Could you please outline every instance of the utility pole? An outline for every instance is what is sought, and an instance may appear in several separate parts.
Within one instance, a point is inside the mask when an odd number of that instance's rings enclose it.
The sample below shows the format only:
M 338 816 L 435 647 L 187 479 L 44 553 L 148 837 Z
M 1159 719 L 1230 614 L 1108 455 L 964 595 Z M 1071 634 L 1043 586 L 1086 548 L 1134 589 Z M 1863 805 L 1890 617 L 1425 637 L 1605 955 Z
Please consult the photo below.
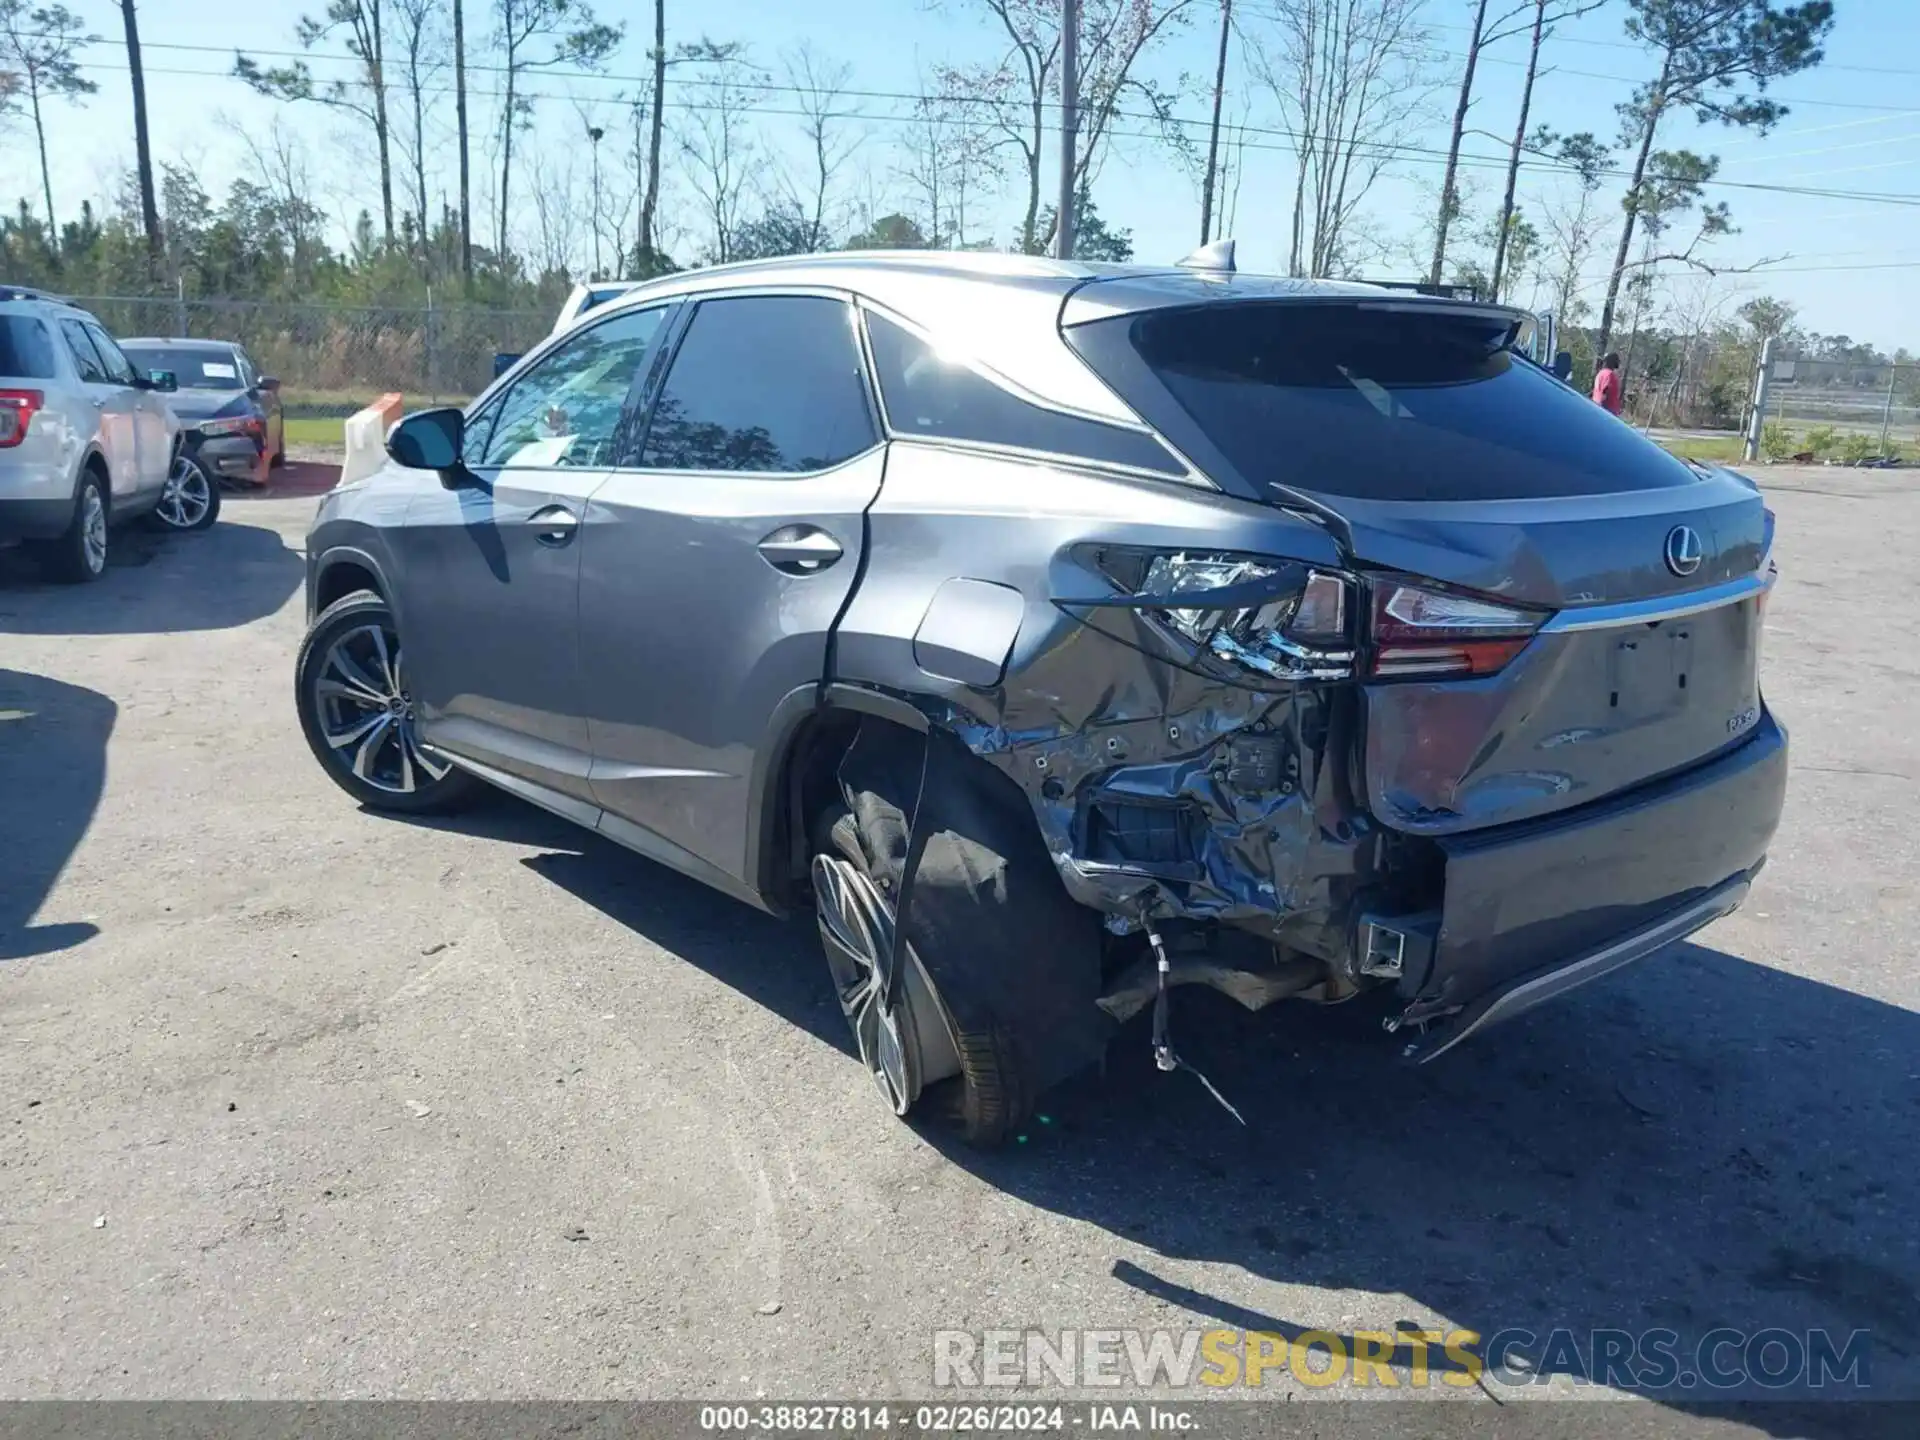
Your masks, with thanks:
M 1210 240 L 1213 214 L 1222 103 L 1232 15 L 1232 0 L 1222 0 L 1221 24 L 1208 151 L 1203 187 L 1200 243 L 1205 246 Z
M 593 280 L 606 279 L 606 272 L 602 267 L 601 220 L 602 209 L 599 146 L 604 134 L 604 128 L 589 123 L 586 132 L 591 144 L 592 166 L 592 214 L 594 257 Z
M 1080 11 L 1079 0 L 1062 0 L 1062 33 L 1060 177 L 1054 252 L 1059 259 L 1072 259 L 1074 246 L 1075 182 L 1075 161 L 1078 109 L 1078 36 Z
M 1743 458 L 1746 463 L 1753 463 L 1758 459 L 1761 438 L 1764 425 L 1772 375 L 1775 337 L 1767 336 L 1763 343 L 1755 384 L 1753 406 L 1743 447 Z

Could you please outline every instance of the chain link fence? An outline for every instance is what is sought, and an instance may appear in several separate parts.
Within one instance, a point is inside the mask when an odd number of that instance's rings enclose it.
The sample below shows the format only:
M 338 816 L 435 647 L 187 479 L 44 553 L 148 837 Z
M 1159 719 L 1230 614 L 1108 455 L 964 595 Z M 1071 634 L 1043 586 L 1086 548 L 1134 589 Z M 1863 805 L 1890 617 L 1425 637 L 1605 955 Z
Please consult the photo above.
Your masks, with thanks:
M 350 415 L 385 392 L 399 392 L 408 406 L 464 402 L 491 382 L 496 354 L 521 354 L 550 332 L 552 313 L 472 307 L 351 307 L 233 300 L 74 295 L 73 302 L 93 312 L 116 337 L 215 339 L 240 343 L 263 373 L 278 377 L 288 420 L 334 420 Z
M 1920 450 L 1920 366 L 1858 363 L 1775 355 L 1767 383 L 1761 447 L 1772 458 L 1812 455 L 1814 459 L 1862 463 L 1885 457 L 1903 456 L 1911 460 Z

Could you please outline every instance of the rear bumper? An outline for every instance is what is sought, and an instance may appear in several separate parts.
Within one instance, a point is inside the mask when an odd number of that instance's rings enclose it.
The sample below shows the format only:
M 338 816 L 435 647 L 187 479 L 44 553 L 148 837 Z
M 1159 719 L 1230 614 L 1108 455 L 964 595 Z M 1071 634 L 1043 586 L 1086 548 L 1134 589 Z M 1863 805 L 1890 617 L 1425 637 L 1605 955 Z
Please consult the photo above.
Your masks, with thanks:
M 57 537 L 64 533 L 72 523 L 75 512 L 75 500 L 70 495 L 63 498 L 51 499 L 26 499 L 0 498 L 0 543 L 26 539 L 48 539 Z
M 1751 740 L 1704 765 L 1613 799 L 1540 821 L 1439 841 L 1446 858 L 1445 897 L 1426 973 L 1409 978 L 1415 996 L 1403 1019 L 1438 1022 L 1407 1047 L 1408 1058 L 1429 1061 L 1472 1033 L 1671 945 L 1738 906 L 1765 858 L 1784 803 L 1788 752 L 1786 732 L 1764 711 Z
M 238 483 L 264 484 L 268 479 L 268 456 L 250 437 L 236 435 L 204 438 L 196 445 L 189 441 L 188 452 L 216 480 Z

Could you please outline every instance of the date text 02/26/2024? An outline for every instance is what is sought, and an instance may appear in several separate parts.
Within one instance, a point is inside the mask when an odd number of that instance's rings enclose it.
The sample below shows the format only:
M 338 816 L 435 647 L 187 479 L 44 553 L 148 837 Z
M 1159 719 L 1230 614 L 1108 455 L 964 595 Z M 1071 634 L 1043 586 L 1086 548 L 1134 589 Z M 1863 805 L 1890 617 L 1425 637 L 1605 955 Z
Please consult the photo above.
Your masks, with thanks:
M 829 1404 L 810 1404 L 701 1406 L 700 1430 L 723 1434 L 883 1433 L 893 1431 L 926 1434 L 1089 1431 L 1184 1433 L 1196 1429 L 1194 1415 L 1186 1408 L 1154 1404 L 1100 1404 L 1080 1406 L 943 1403 L 912 1406 Z

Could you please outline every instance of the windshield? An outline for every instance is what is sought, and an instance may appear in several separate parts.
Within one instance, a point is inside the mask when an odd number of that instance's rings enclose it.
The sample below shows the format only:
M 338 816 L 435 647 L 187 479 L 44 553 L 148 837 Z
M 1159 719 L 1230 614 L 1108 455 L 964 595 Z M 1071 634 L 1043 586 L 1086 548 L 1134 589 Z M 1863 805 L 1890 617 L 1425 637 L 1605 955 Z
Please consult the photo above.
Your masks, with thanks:
M 121 349 L 141 371 L 164 370 L 173 372 L 179 387 L 236 391 L 244 388 L 235 354 L 227 350 L 195 349 L 123 344 Z

